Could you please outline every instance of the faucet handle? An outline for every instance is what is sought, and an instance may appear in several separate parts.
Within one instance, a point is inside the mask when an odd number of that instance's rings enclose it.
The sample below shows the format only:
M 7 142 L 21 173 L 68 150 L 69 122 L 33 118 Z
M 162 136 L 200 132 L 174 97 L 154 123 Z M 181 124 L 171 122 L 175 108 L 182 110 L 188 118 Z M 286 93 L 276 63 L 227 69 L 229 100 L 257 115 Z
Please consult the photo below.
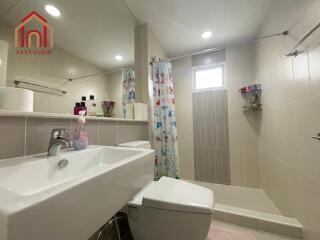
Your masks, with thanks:
M 56 139 L 60 138 L 64 138 L 65 135 L 69 135 L 70 130 L 65 128 L 55 128 L 57 129 L 53 129 L 51 133 L 51 138 L 55 138 Z

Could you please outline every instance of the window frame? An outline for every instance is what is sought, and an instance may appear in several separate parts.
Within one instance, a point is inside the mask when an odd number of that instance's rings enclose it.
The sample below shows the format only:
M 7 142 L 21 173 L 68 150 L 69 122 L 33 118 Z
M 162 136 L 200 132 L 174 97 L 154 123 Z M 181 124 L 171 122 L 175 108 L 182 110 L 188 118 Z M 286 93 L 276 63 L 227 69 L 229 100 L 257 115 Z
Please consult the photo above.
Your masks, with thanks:
M 226 79 L 225 66 L 225 62 L 218 62 L 218 63 L 207 65 L 197 66 L 192 68 L 193 74 L 193 80 L 192 87 L 192 91 L 196 93 L 196 92 L 200 92 L 215 91 L 226 89 Z M 200 70 L 202 70 L 200 71 L 214 69 L 217 68 L 222 68 L 222 87 L 213 87 L 201 89 L 196 89 L 196 72 Z

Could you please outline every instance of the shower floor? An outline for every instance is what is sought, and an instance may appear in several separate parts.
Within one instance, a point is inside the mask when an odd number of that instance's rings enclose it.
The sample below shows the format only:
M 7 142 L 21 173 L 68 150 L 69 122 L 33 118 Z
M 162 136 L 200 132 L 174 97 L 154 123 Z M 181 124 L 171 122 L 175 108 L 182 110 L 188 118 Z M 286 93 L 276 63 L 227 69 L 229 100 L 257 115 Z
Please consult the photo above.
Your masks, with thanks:
M 215 203 L 220 204 L 251 210 L 261 212 L 278 215 L 281 215 L 280 211 L 278 210 L 272 202 L 262 190 L 243 187 L 234 186 L 218 184 L 202 182 L 192 181 L 194 183 L 210 189 L 214 192 Z
M 227 222 L 238 225 L 276 234 L 298 239 L 302 239 L 303 235 L 303 229 L 300 223 L 296 219 L 283 216 L 273 203 L 264 192 L 263 190 L 234 186 L 209 183 L 196 181 L 189 181 L 195 184 L 211 189 L 214 193 L 215 203 L 215 210 L 213 218 L 216 220 Z

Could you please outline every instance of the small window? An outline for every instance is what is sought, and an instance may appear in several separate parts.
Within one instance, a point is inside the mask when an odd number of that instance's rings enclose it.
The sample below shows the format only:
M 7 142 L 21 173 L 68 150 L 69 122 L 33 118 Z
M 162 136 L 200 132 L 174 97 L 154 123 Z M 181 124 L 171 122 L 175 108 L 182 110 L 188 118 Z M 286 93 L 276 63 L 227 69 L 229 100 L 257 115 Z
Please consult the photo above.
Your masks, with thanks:
M 216 90 L 223 89 L 225 88 L 224 77 L 224 65 L 222 64 L 218 64 L 209 66 L 201 67 L 197 67 L 193 69 L 194 75 L 194 80 L 193 89 L 196 93 L 197 91 Z

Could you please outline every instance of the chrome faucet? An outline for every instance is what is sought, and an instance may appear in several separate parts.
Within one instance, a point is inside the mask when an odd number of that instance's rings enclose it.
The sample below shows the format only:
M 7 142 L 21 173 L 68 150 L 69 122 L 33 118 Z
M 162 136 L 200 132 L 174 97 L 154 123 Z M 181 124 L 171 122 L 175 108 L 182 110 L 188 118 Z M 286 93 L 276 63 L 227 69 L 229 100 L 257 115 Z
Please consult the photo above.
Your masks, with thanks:
M 49 144 L 48 151 L 48 156 L 57 156 L 60 151 L 62 146 L 71 147 L 72 145 L 72 141 L 71 143 L 70 138 L 69 129 L 59 128 L 58 129 L 54 129 L 52 130 Z

